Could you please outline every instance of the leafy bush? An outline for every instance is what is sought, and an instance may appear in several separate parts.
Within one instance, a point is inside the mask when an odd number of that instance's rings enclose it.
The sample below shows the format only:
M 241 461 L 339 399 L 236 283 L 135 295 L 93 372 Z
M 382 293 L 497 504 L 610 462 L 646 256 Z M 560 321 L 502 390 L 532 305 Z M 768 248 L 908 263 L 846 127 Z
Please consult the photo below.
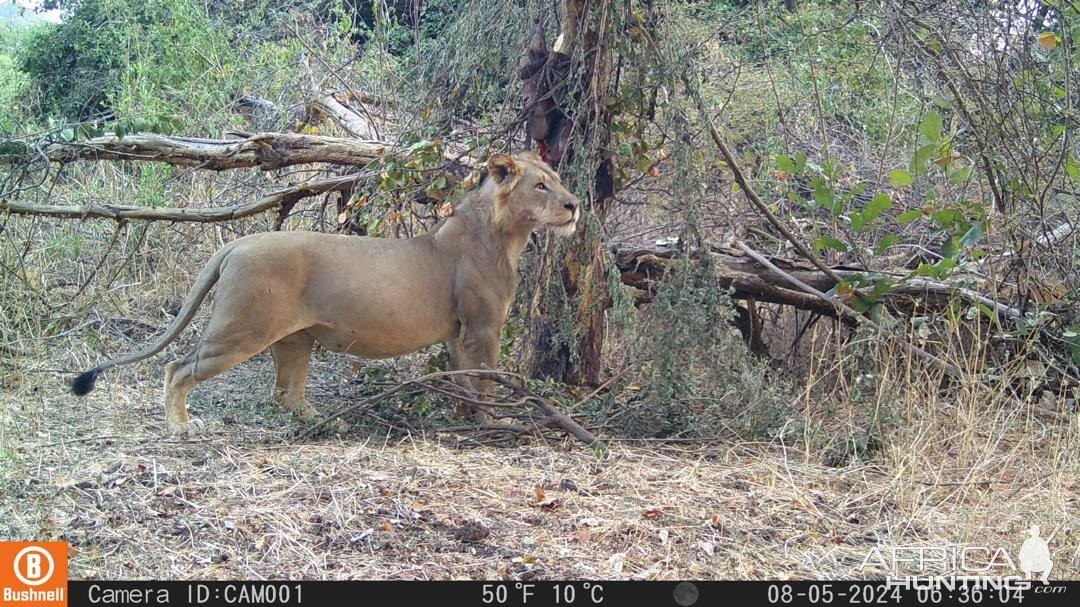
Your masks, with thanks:
M 77 121 L 105 118 L 139 116 L 152 119 L 170 115 L 197 114 L 211 107 L 221 108 L 228 100 L 228 80 L 237 70 L 231 45 L 212 24 L 201 3 L 190 0 L 85 0 L 68 7 L 63 23 L 39 30 L 21 54 L 19 64 L 39 92 L 42 114 Z
M 11 133 L 20 123 L 19 116 L 22 112 L 22 103 L 30 83 L 30 77 L 19 69 L 17 57 L 20 45 L 26 38 L 28 30 L 17 31 L 0 25 L 0 134 Z

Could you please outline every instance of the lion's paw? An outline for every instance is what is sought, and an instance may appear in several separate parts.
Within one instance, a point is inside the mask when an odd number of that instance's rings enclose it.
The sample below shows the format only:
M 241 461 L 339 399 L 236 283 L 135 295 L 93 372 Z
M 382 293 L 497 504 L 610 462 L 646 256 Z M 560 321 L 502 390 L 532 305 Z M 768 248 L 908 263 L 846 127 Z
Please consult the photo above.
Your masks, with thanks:
M 203 422 L 199 418 L 189 417 L 187 422 L 175 422 L 170 420 L 166 420 L 166 430 L 168 435 L 183 437 L 191 437 L 201 433 L 205 427 Z

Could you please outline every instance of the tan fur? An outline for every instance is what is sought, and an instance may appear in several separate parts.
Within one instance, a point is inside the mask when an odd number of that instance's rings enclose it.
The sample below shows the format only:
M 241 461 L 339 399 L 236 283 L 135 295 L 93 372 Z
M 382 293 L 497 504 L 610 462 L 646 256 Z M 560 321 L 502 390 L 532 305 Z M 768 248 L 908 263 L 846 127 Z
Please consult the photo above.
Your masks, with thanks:
M 272 396 L 305 422 L 319 415 L 304 396 L 310 351 L 316 342 L 328 349 L 366 358 L 387 358 L 413 352 L 434 343 L 446 342 L 453 370 L 496 366 L 500 332 L 516 287 L 516 263 L 533 229 L 546 228 L 561 234 L 573 233 L 579 214 L 579 201 L 561 185 L 558 175 L 536 155 L 527 152 L 514 157 L 497 153 L 488 160 L 489 178 L 480 187 L 464 195 L 451 216 L 426 235 L 411 239 L 384 239 L 305 232 L 260 233 L 236 240 L 215 254 L 197 280 L 179 314 L 165 333 L 145 350 L 88 371 L 85 392 L 92 388 L 94 375 L 107 368 L 146 358 L 159 352 L 185 328 L 211 287 L 217 285 L 213 310 L 201 339 L 191 352 L 165 366 L 165 422 L 170 433 L 187 433 L 195 422 L 187 415 L 187 394 L 198 384 L 269 348 L 278 371 Z M 469 386 L 487 392 L 487 382 Z

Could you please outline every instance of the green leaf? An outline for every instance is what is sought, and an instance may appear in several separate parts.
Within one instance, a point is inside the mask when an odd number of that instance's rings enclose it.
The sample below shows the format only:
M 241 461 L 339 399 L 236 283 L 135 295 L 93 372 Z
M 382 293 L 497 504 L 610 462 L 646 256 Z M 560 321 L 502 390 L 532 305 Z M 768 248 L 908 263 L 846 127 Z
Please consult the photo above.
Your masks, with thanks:
M 960 238 L 959 243 L 965 248 L 972 246 L 981 240 L 985 234 L 984 226 L 981 222 L 977 222 L 969 228 L 969 230 Z
M 875 282 L 873 286 L 872 293 L 876 298 L 892 292 L 895 286 L 895 282 L 888 277 L 882 277 Z
M 855 294 L 848 302 L 849 306 L 854 310 L 860 314 L 864 314 L 873 306 L 874 302 L 870 301 L 863 297 Z
M 881 255 L 894 244 L 899 241 L 899 237 L 894 234 L 888 234 L 881 239 L 875 247 L 874 250 L 875 255 Z
M 796 173 L 796 167 L 794 161 L 789 156 L 781 154 L 776 155 L 776 163 L 779 169 L 788 173 Z
M 962 167 L 950 173 L 948 179 L 949 183 L 954 184 L 959 184 L 965 182 L 970 176 L 972 172 L 972 166 L 965 166 L 967 167 Z
M 814 242 L 815 247 L 820 250 L 827 249 L 833 249 L 842 252 L 847 252 L 849 249 L 845 243 L 835 238 L 828 236 L 823 236 L 816 239 Z
M 851 214 L 852 226 L 857 232 L 861 232 L 871 223 L 885 211 L 892 207 L 891 199 L 887 194 L 879 193 L 873 197 L 862 212 Z
M 867 219 L 870 221 L 882 214 L 883 212 L 892 208 L 891 198 L 888 194 L 880 193 L 873 197 L 866 207 L 866 211 L 872 215 Z
M 933 104 L 940 108 L 945 109 L 951 109 L 952 103 L 940 95 L 935 95 L 931 100 Z
M 905 187 L 910 185 L 913 183 L 913 179 L 910 173 L 901 169 L 897 169 L 889 172 L 888 177 L 890 183 L 895 187 Z
M 407 148 L 406 153 L 410 155 L 420 151 L 429 149 L 433 147 L 433 142 L 428 140 L 421 140 L 414 143 Z
M 924 116 L 920 129 L 923 135 L 927 137 L 930 141 L 936 142 L 940 139 L 942 127 L 942 118 L 937 112 L 930 112 Z
M 1069 178 L 1074 181 L 1080 181 L 1080 164 L 1070 153 L 1065 160 L 1065 166 L 1066 172 Z
M 918 209 L 913 209 L 900 214 L 896 219 L 899 223 L 904 224 L 910 223 L 919 218 L 923 216 L 923 212 Z
M 923 146 L 918 149 L 913 157 L 910 168 L 913 173 L 918 174 L 922 174 L 924 171 L 927 163 L 934 154 L 937 148 L 936 144 L 932 143 Z
M 941 209 L 931 213 L 931 220 L 942 228 L 947 228 L 952 227 L 959 222 L 963 221 L 963 216 L 957 209 Z
M 0 141 L 0 157 L 20 157 L 29 154 L 30 150 L 29 146 L 21 142 L 8 140 L 10 141 Z
M 795 159 L 796 172 L 801 173 L 805 169 L 807 162 L 807 157 L 804 151 L 798 150 L 795 155 Z
M 948 258 L 954 258 L 959 254 L 962 249 L 960 242 L 960 237 L 957 235 L 953 235 L 942 244 L 942 251 L 943 255 Z
M 936 264 L 921 263 L 914 272 L 915 275 L 922 276 L 927 276 L 940 279 L 945 278 L 957 264 L 953 259 L 949 258 L 940 259 Z
M 809 183 L 813 190 L 813 197 L 817 206 L 825 208 L 836 214 L 839 210 L 836 198 L 832 189 L 821 179 L 816 178 Z

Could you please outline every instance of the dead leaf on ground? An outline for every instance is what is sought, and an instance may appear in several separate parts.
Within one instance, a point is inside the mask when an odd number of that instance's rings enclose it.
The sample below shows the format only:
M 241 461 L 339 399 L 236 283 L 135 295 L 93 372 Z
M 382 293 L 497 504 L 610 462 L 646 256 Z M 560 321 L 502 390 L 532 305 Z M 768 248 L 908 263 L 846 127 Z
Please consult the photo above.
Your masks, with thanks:
M 561 500 L 558 498 L 547 498 L 545 492 L 541 483 L 535 483 L 532 504 L 539 507 L 545 511 L 551 512 L 557 509 L 561 504 Z

